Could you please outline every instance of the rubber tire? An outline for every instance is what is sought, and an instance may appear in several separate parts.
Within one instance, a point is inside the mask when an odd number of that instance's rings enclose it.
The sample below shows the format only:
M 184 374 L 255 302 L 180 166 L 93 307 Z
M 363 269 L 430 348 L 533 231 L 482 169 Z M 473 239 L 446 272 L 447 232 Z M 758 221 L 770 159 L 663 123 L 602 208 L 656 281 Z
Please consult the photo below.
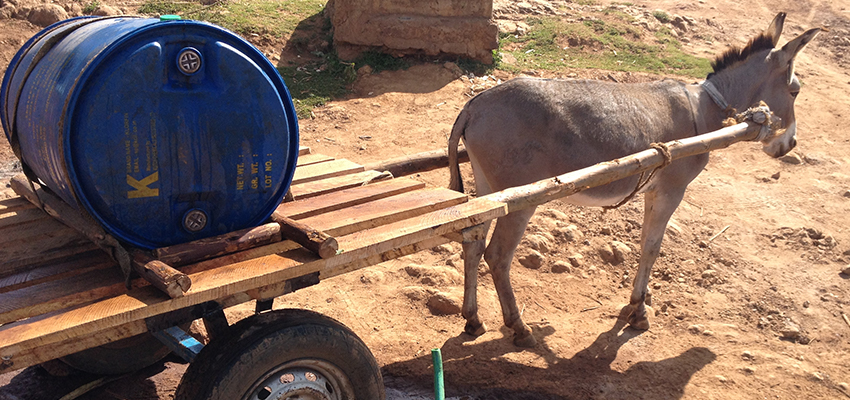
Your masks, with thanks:
M 94 374 L 105 375 L 119 375 L 139 370 L 154 364 L 170 354 L 170 350 L 149 332 L 138 335 L 59 358 L 63 362 L 78 370 Z
M 319 359 L 332 364 L 343 373 L 350 383 L 355 397 L 347 400 L 385 400 L 385 390 L 377 362 L 369 349 L 355 333 L 336 320 L 311 311 L 294 309 L 267 312 L 253 316 L 236 323 L 223 337 L 214 340 L 202 350 L 194 362 L 189 365 L 178 387 L 174 400 L 238 400 L 243 398 L 251 387 L 275 368 L 291 361 L 303 359 Z

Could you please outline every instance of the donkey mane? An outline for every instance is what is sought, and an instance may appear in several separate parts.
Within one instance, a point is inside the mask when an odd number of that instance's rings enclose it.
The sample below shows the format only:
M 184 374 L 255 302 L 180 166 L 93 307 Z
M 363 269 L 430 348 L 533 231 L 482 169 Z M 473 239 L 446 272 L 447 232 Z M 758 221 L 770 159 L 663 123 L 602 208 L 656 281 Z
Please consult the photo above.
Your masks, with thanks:
M 753 54 L 765 50 L 769 50 L 774 48 L 773 37 L 767 33 L 761 33 L 760 35 L 750 40 L 748 44 L 743 48 L 735 47 L 730 48 L 716 58 L 711 64 L 714 72 L 708 76 L 715 74 L 737 63 L 745 60 Z

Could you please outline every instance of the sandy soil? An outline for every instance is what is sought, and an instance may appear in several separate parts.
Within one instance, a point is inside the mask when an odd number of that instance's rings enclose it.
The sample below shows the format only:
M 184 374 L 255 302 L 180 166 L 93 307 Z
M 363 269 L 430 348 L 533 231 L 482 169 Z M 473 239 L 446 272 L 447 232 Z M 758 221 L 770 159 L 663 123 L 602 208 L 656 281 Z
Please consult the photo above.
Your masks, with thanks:
M 542 268 L 529 270 L 515 261 L 512 276 L 519 304 L 539 343 L 535 349 L 516 349 L 502 321 L 490 274 L 483 269 L 479 294 L 482 317 L 491 330 L 477 339 L 461 334 L 464 322 L 460 315 L 434 315 L 425 303 L 429 293 L 442 292 L 457 300 L 462 296 L 460 245 L 451 244 L 328 280 L 319 285 L 276 300 L 275 307 L 309 308 L 342 321 L 364 339 L 382 367 L 390 398 L 427 398 L 431 379 L 430 348 L 442 348 L 448 396 L 472 399 L 611 399 L 848 398 L 850 326 L 841 316 L 850 313 L 849 276 L 840 273 L 850 262 L 850 139 L 845 131 L 850 111 L 850 71 L 847 60 L 850 1 L 662 1 L 634 1 L 634 8 L 659 9 L 696 19 L 698 29 L 681 34 L 689 40 L 686 48 L 698 55 L 716 54 L 730 44 L 741 45 L 768 24 L 777 11 L 788 11 L 784 40 L 818 25 L 830 28 L 798 57 L 797 70 L 804 87 L 797 101 L 799 145 L 785 161 L 767 158 L 755 144 L 740 144 L 712 154 L 707 170 L 691 185 L 671 224 L 651 281 L 655 314 L 649 332 L 629 330 L 617 316 L 628 298 L 636 267 L 642 210 L 641 198 L 615 211 L 572 207 L 556 201 L 539 208 L 527 232 L 550 241 Z M 351 96 L 315 110 L 313 118 L 300 121 L 302 142 L 317 152 L 365 163 L 443 147 L 455 116 L 474 92 L 512 76 L 461 77 L 438 62 L 399 71 L 361 76 Z M 171 399 L 185 366 L 174 357 L 162 363 L 97 389 L 82 399 Z M 51 377 L 38 367 L 0 376 L 0 399 L 55 399 L 91 377 L 79 375 L 63 378 Z M 0 19 L 0 65 L 5 66 L 16 49 L 38 29 L 26 22 Z M 601 260 L 598 249 L 616 240 L 633 249 L 624 262 L 614 265 Z M 498 18 L 519 20 L 523 17 L 512 2 L 496 1 Z M 416 175 L 433 186 L 447 186 L 449 172 L 442 170 Z M 552 75 L 608 79 L 609 72 L 564 70 Z M 556 233 L 565 225 L 575 225 L 583 238 L 571 241 Z M 232 320 L 249 315 L 253 308 L 249 304 L 228 311 Z M 558 267 L 579 253 L 583 262 L 562 273 Z M 14 169 L 7 144 L 0 145 L 4 168 Z M 612 73 L 617 80 L 645 80 L 645 75 Z M 264 43 L 264 50 L 280 58 L 282 45 Z M 571 4 L 576 15 L 587 9 Z M 530 7 L 531 12 L 545 12 L 545 7 Z M 532 251 L 526 242 L 518 253 Z

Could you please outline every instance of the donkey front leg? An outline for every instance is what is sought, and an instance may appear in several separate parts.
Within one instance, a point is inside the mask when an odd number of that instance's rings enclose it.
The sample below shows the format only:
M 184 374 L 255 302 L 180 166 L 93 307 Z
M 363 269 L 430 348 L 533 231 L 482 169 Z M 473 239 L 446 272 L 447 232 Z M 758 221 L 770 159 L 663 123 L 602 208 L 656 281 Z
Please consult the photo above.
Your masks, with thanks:
M 497 220 L 495 229 L 484 255 L 485 259 L 491 270 L 496 290 L 499 298 L 505 324 L 515 332 L 514 345 L 521 347 L 532 347 L 536 345 L 536 340 L 531 334 L 531 329 L 522 321 L 510 280 L 510 266 L 517 246 L 520 242 L 529 221 L 534 212 L 536 207 L 513 212 Z
M 658 256 L 666 228 L 670 218 L 683 198 L 685 187 L 678 189 L 658 190 L 647 192 L 645 196 L 645 209 L 644 222 L 641 234 L 641 254 L 639 264 L 639 268 L 633 283 L 633 291 L 630 298 L 631 313 L 628 319 L 629 324 L 634 328 L 642 330 L 648 330 L 650 325 L 647 315 L 645 302 L 648 290 L 648 283 L 652 267 Z
M 462 316 L 467 320 L 464 331 L 469 334 L 477 337 L 486 332 L 486 327 L 484 323 L 480 321 L 478 314 L 477 294 L 478 272 L 478 267 L 485 249 L 485 239 L 490 226 L 490 221 L 467 229 L 462 232 L 463 239 L 462 244 L 463 250 L 464 272 L 464 295 L 462 312 Z

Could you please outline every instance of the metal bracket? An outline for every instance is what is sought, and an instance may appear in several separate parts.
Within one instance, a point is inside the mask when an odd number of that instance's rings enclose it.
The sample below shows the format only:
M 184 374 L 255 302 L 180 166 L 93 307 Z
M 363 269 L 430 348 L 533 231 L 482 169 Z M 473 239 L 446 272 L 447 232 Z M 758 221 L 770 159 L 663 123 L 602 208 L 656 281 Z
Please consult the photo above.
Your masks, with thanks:
M 177 326 L 175 326 L 159 331 L 152 331 L 151 334 L 159 340 L 180 357 L 187 362 L 192 362 L 203 348 L 204 345 Z
M 177 310 L 163 314 L 147 318 L 145 321 L 147 327 L 150 332 L 162 331 L 168 328 L 193 321 L 197 319 L 210 316 L 223 309 L 215 300 L 207 302 Z

